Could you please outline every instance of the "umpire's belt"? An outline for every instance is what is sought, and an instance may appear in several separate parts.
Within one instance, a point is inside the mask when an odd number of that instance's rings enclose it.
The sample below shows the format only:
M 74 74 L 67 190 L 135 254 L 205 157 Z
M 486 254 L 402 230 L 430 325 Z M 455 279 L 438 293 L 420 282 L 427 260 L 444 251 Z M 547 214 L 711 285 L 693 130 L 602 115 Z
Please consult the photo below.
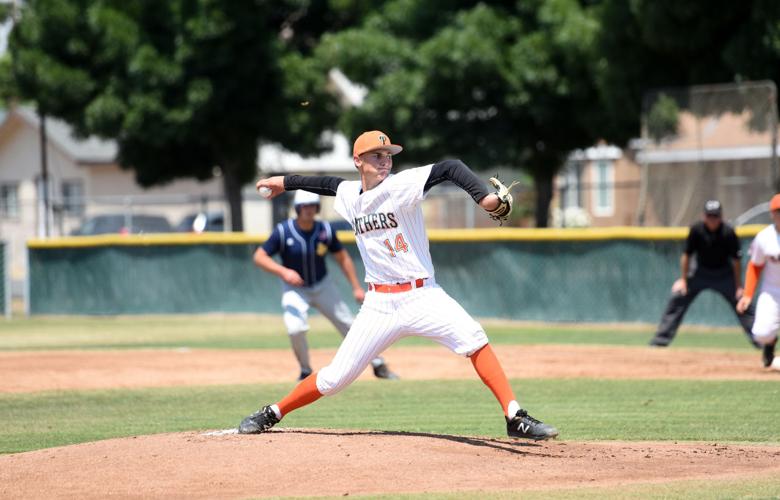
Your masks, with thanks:
M 374 291 L 380 293 L 396 293 L 405 292 L 417 288 L 423 287 L 425 279 L 421 278 L 413 281 L 393 284 L 380 284 L 368 283 L 368 287 L 369 291 Z

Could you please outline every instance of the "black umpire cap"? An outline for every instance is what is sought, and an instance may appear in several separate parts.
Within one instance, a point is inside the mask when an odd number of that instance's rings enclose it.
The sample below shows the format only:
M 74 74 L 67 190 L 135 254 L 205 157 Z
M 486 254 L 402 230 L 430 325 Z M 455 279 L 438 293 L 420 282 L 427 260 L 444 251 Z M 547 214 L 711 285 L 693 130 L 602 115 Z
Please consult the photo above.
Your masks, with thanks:
M 704 213 L 707 215 L 713 215 L 720 216 L 722 213 L 722 207 L 721 203 L 717 200 L 707 200 L 704 205 Z

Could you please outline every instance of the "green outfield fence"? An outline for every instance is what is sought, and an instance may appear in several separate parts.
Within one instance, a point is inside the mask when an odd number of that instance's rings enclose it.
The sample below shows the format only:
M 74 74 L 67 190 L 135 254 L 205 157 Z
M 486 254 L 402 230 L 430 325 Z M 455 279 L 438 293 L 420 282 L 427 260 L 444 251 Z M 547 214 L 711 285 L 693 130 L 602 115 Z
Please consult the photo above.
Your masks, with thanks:
M 670 286 L 679 274 L 679 259 L 688 228 L 624 228 L 598 229 L 535 229 L 435 230 L 429 231 L 437 281 L 474 316 L 521 320 L 575 322 L 657 322 L 668 298 Z M 31 314 L 87 314 L 96 315 L 166 313 L 233 312 L 280 313 L 280 280 L 254 267 L 251 255 L 264 238 L 237 234 L 178 234 L 174 235 L 80 237 L 29 241 L 29 310 Z M 702 294 L 689 311 L 686 322 L 710 325 L 737 325 L 734 315 L 722 298 L 709 291 Z M 351 233 L 340 233 L 361 277 L 364 271 Z M 329 263 L 330 274 L 351 303 L 350 289 L 335 262 Z M 738 230 L 744 250 L 760 228 L 747 226 Z
M 11 303 L 10 272 L 10 263 L 9 246 L 7 242 L 0 240 L 0 312 L 5 318 L 9 318 L 11 314 Z

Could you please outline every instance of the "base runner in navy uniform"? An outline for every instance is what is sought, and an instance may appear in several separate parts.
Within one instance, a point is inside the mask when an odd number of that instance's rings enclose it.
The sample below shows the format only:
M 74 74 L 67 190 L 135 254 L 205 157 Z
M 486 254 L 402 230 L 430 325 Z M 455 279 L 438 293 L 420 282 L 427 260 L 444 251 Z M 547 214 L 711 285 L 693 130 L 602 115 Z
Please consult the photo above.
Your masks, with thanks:
M 329 251 L 339 265 L 352 288 L 354 298 L 360 305 L 364 301 L 365 292 L 357 278 L 352 260 L 328 222 L 316 220 L 320 207 L 320 200 L 317 194 L 298 190 L 293 202 L 297 215 L 297 219 L 289 219 L 277 225 L 268 239 L 253 255 L 256 266 L 281 278 L 283 290 L 282 297 L 283 317 L 294 353 L 300 366 L 300 381 L 312 373 L 308 344 L 306 335 L 309 329 L 308 312 L 310 306 L 316 307 L 335 327 L 345 337 L 355 319 L 327 272 L 325 257 Z M 382 358 L 378 356 L 371 361 L 375 376 L 384 379 L 398 379 L 397 375 L 390 370 Z M 283 263 L 278 263 L 271 257 L 278 253 Z
M 239 433 L 260 433 L 268 430 L 290 412 L 315 401 L 325 395 L 334 395 L 352 383 L 372 359 L 402 337 L 415 336 L 427 338 L 470 360 L 477 374 L 498 400 L 504 414 L 508 436 L 538 440 L 549 439 L 558 435 L 557 429 L 530 416 L 518 403 L 501 365 L 492 349 L 482 326 L 436 283 L 421 205 L 431 188 L 447 180 L 462 188 L 491 216 L 508 218 L 512 199 L 505 196 L 509 189 L 494 178 L 497 192 L 490 193 L 485 184 L 460 160 L 449 160 L 392 174 L 392 156 L 400 152 L 403 147 L 392 143 L 387 135 L 379 131 L 370 131 L 359 136 L 353 146 L 353 161 L 360 175 L 360 181 L 347 181 L 338 177 L 289 175 L 260 180 L 256 188 L 270 188 L 272 198 L 285 191 L 298 189 L 336 197 L 334 206 L 337 212 L 352 224 L 365 269 L 369 291 L 352 327 L 329 365 L 301 381 L 290 393 L 277 403 L 265 406 L 241 421 Z

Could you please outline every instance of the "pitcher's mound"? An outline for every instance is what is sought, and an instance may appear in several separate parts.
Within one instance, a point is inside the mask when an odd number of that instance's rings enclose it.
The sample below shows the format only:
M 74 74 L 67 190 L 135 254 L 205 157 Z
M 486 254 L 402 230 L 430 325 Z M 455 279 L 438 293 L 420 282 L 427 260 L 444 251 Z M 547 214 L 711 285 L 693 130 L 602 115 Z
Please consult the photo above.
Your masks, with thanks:
M 260 435 L 239 435 L 230 430 L 156 435 L 116 439 L 10 455 L 0 456 L 0 498 L 112 498 L 133 497 L 239 498 L 272 496 L 345 495 L 432 491 L 451 492 L 546 489 L 726 477 L 730 475 L 774 477 L 780 473 L 780 447 L 709 444 L 634 442 L 529 442 L 500 439 L 417 433 L 282 428 Z

